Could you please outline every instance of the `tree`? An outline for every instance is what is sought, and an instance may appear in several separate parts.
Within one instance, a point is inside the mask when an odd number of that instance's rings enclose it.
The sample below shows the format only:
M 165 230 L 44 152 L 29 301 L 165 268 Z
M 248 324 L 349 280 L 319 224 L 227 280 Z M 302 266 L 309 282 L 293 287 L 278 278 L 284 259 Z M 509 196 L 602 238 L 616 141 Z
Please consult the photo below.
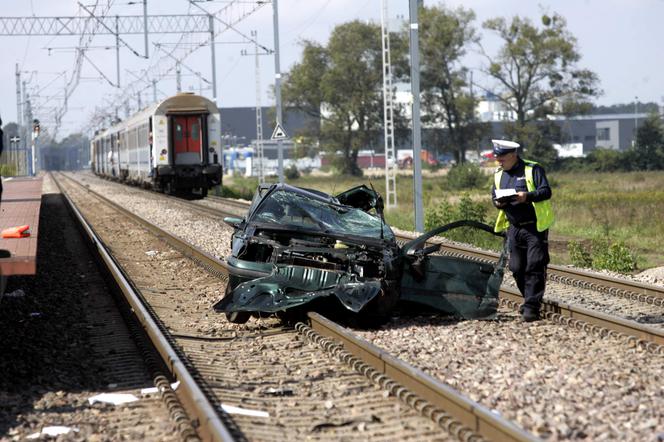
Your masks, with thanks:
M 317 132 L 322 146 L 329 152 L 341 151 L 339 168 L 344 174 L 362 175 L 356 162 L 359 149 L 369 146 L 375 134 L 382 128 L 383 120 L 382 93 L 382 53 L 380 28 L 374 24 L 354 21 L 337 26 L 334 30 L 326 47 L 305 40 L 302 61 L 294 66 L 287 74 L 282 91 L 285 103 L 320 119 L 320 127 L 311 131 Z
M 424 113 L 422 119 L 425 123 L 443 124 L 447 130 L 450 144 L 455 151 L 455 155 L 458 163 L 463 162 L 466 150 L 473 140 L 481 138 L 483 134 L 482 128 L 483 124 L 475 122 L 474 112 L 476 101 L 469 92 L 467 80 L 468 70 L 462 63 L 462 59 L 470 45 L 477 43 L 478 39 L 472 22 L 475 18 L 474 12 L 463 8 L 449 9 L 442 6 L 421 9 L 421 27 L 420 40 L 421 60 L 421 77 L 423 96 L 423 107 Z
M 659 115 L 655 113 L 649 115 L 645 122 L 638 128 L 634 149 L 635 153 L 633 160 L 635 162 L 632 166 L 639 170 L 659 170 L 664 169 L 664 125 Z
M 560 141 L 561 135 L 560 127 L 551 121 L 545 120 L 546 121 L 530 122 L 521 127 L 517 122 L 509 122 L 504 125 L 504 130 L 505 136 L 509 139 L 518 140 L 521 146 L 527 146 L 527 158 L 538 162 L 545 166 L 552 166 L 558 161 L 558 154 L 553 146 L 552 141 Z
M 518 135 L 525 136 L 524 130 L 528 122 L 542 118 L 551 113 L 569 114 L 590 111 L 589 100 L 601 94 L 598 77 L 594 72 L 577 67 L 580 57 L 576 39 L 567 29 L 566 19 L 557 14 L 542 16 L 542 28 L 537 28 L 530 20 L 516 16 L 509 22 L 504 18 L 496 18 L 488 20 L 483 24 L 484 28 L 495 32 L 504 43 L 496 56 L 490 57 L 482 50 L 489 63 L 486 74 L 498 82 L 498 98 L 516 114 Z M 525 138 L 517 138 L 524 146 Z M 547 150 L 544 145 L 538 148 Z

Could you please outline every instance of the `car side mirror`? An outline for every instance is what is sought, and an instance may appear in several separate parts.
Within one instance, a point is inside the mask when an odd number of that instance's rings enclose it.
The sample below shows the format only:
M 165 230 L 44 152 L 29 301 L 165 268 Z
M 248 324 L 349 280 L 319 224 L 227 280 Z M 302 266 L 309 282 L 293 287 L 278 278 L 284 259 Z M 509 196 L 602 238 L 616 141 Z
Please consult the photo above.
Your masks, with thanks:
M 239 228 L 240 224 L 244 221 L 242 218 L 230 217 L 224 217 L 223 220 L 226 224 L 236 229 Z

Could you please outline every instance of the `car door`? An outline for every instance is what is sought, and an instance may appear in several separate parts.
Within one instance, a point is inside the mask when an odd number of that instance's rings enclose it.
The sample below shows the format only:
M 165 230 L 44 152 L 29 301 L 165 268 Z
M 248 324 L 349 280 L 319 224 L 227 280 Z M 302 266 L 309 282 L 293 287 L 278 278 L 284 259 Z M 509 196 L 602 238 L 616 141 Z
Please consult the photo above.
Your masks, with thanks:
M 435 311 L 465 319 L 478 318 L 493 318 L 497 312 L 499 288 L 502 282 L 506 257 L 506 247 L 504 247 L 497 264 L 485 263 L 466 258 L 432 254 L 440 249 L 440 245 L 425 246 L 428 239 L 443 232 L 460 227 L 468 227 L 477 228 L 493 235 L 504 236 L 504 234 L 494 232 L 492 227 L 482 223 L 464 220 L 448 224 L 435 229 L 406 244 L 402 249 L 403 257 L 403 274 L 401 282 L 401 301 L 417 304 L 419 308 Z

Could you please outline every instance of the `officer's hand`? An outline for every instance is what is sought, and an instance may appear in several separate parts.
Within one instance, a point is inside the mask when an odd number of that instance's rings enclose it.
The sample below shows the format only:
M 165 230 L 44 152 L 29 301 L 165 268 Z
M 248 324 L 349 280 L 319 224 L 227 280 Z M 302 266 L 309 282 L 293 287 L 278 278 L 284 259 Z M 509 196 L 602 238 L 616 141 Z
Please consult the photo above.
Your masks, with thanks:
M 525 203 L 527 199 L 527 192 L 517 192 L 515 200 L 518 203 Z

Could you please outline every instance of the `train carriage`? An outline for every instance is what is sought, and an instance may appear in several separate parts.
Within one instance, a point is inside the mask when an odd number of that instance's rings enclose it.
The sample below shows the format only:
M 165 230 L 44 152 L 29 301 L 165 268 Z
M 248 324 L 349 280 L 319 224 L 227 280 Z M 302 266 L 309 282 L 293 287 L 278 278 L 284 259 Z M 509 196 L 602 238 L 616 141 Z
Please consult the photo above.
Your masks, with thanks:
M 190 93 L 181 93 L 154 104 L 129 118 L 97 134 L 91 141 L 92 167 L 96 174 L 135 184 L 144 185 L 169 193 L 197 193 L 205 197 L 209 188 L 221 184 L 222 169 L 221 162 L 221 138 L 220 115 L 217 106 L 207 98 Z

